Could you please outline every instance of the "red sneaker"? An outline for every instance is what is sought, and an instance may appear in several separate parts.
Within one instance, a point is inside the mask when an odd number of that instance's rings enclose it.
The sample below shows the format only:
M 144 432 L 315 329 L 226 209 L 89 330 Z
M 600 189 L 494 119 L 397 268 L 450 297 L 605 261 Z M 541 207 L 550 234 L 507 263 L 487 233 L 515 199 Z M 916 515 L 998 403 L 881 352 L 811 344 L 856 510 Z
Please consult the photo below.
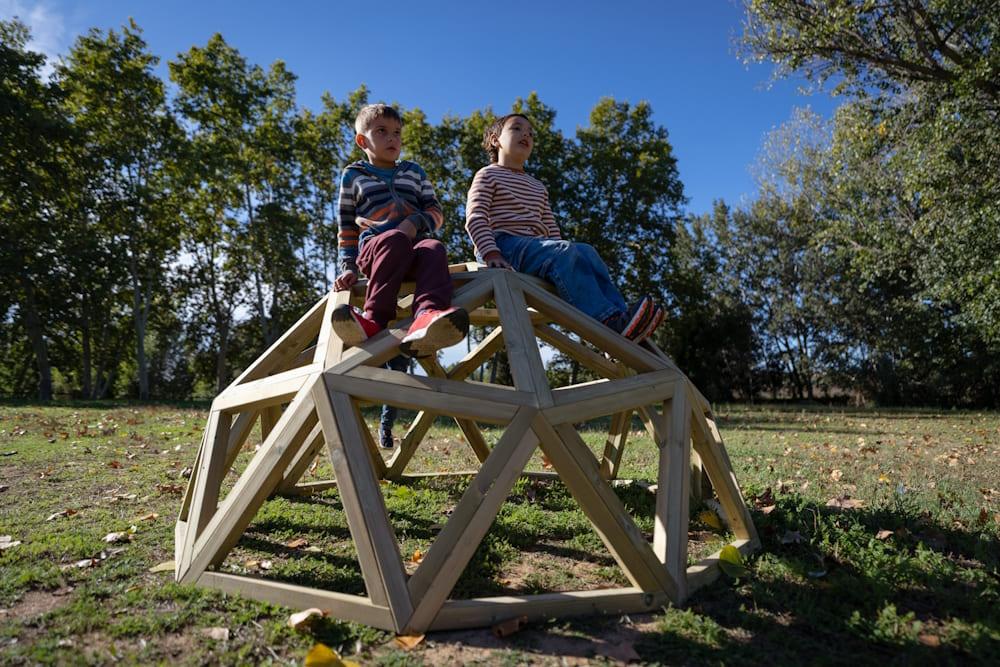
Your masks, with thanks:
M 639 343 L 648 338 L 649 338 L 656 329 L 663 321 L 665 317 L 665 311 L 662 306 L 657 305 L 654 310 L 652 316 L 647 325 L 642 331 L 634 340 Z
M 331 317 L 333 330 L 347 346 L 355 346 L 359 345 L 382 330 L 377 323 L 367 318 L 356 309 L 346 304 L 343 304 L 334 309 Z
M 620 332 L 624 337 L 634 340 L 644 331 L 654 313 L 655 305 L 651 297 L 647 295 L 632 306 L 627 314 L 624 327 Z
M 457 343 L 465 337 L 468 331 L 469 319 L 467 311 L 461 308 L 452 307 L 444 310 L 428 309 L 418 313 L 399 347 L 403 354 L 417 358 L 431 355 L 440 349 Z

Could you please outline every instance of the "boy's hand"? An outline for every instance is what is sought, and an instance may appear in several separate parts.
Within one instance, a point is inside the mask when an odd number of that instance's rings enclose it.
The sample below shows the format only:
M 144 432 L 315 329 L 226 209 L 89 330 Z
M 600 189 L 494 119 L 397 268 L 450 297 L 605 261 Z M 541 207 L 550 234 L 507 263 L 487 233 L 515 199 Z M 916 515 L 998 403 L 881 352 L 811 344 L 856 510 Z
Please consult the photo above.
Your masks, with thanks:
M 499 251 L 492 251 L 484 257 L 488 268 L 497 268 L 509 270 L 513 270 L 511 266 Z
M 400 223 L 397 228 L 405 233 L 410 240 L 414 240 L 417 234 L 417 230 L 415 225 L 408 218 Z
M 345 271 L 339 274 L 335 280 L 334 286 L 336 290 L 340 291 L 348 289 L 356 283 L 358 279 L 356 272 L 352 271 Z

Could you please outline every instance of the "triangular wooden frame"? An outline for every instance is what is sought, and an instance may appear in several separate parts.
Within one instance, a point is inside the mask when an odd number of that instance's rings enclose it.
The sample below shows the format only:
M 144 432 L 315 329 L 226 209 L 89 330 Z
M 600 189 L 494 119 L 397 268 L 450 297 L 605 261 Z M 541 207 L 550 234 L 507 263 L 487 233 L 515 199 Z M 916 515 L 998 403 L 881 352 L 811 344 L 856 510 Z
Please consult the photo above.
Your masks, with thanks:
M 400 632 L 482 626 L 515 616 L 544 618 L 567 615 L 648 611 L 670 602 L 681 604 L 692 591 L 718 577 L 718 554 L 687 567 L 688 499 L 701 484 L 701 475 L 692 473 L 693 461 L 703 466 L 743 554 L 760 545 L 708 403 L 666 355 L 651 345 L 637 346 L 554 296 L 546 283 L 526 275 L 463 264 L 451 267 L 456 290 L 453 302 L 469 310 L 472 322 L 497 326 L 449 372 L 434 359 L 422 360 L 426 378 L 380 368 L 396 352 L 410 320 L 405 318 L 360 346 L 347 349 L 331 329 L 330 313 L 339 304 L 360 302 L 365 284 L 323 298 L 215 399 L 175 530 L 176 579 L 296 607 L 321 607 L 337 617 Z M 448 596 L 537 447 L 542 450 L 631 583 L 629 588 L 450 601 Z M 349 595 L 216 571 L 265 500 L 274 493 L 303 493 L 337 484 L 368 596 Z M 381 478 L 400 478 L 436 415 L 453 416 L 481 463 L 460 501 L 412 576 L 406 574 L 378 483 Z M 653 542 L 648 543 L 608 483 L 617 475 L 632 416 L 639 413 L 660 452 Z M 387 402 L 421 411 L 391 459 L 385 463 L 359 413 L 361 401 Z M 602 380 L 555 389 L 548 386 L 538 342 L 546 341 L 599 375 Z M 491 354 L 506 347 L 514 381 L 513 388 L 467 380 Z M 586 446 L 572 424 L 605 415 L 612 416 L 609 437 L 600 461 Z M 264 440 L 226 497 L 220 501 L 222 481 L 257 422 Z M 299 482 L 314 457 L 326 450 L 337 480 L 305 484 Z M 478 422 L 505 424 L 505 433 L 491 450 L 479 430 Z M 410 301 L 405 287 L 401 307 Z

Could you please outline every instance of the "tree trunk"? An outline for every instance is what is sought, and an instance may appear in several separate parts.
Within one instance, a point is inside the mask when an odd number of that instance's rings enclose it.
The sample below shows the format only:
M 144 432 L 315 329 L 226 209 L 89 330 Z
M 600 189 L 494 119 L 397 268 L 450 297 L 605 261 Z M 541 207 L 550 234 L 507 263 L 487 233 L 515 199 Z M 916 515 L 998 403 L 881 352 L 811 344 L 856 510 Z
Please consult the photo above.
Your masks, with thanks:
M 49 402 L 52 398 L 52 379 L 50 362 L 48 357 L 47 342 L 44 336 L 42 322 L 38 312 L 37 302 L 33 285 L 26 277 L 20 274 L 19 279 L 25 295 L 24 309 L 26 330 L 34 353 L 39 377 L 38 384 L 38 397 L 40 401 Z
M 88 399 L 93 398 L 92 393 L 93 389 L 92 384 L 92 340 L 89 311 L 89 301 L 84 295 L 83 302 L 83 310 L 81 326 L 81 340 L 82 368 L 81 389 L 83 398 Z
M 136 257 L 134 251 L 130 257 L 130 269 L 133 285 L 133 313 L 135 325 L 136 341 L 136 358 L 140 400 L 147 400 L 149 396 L 148 375 L 148 364 L 145 353 L 144 341 L 146 329 L 146 318 L 147 310 L 143 303 L 143 296 L 141 291 Z

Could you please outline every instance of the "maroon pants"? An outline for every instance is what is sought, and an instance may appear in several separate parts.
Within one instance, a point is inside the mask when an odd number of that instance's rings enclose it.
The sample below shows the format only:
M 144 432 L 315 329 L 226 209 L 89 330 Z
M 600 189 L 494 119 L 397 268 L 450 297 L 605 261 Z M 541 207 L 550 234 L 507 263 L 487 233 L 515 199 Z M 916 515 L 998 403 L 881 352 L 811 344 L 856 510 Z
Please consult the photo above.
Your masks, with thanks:
M 453 288 L 448 268 L 447 254 L 444 245 L 436 239 L 426 239 L 414 244 L 404 232 L 397 230 L 390 230 L 367 239 L 363 244 L 358 257 L 358 267 L 368 278 L 365 305 L 365 315 L 384 328 L 396 315 L 396 304 L 401 285 L 404 280 L 412 280 L 416 282 L 413 306 L 413 314 L 426 309 L 444 309 L 450 306 Z

